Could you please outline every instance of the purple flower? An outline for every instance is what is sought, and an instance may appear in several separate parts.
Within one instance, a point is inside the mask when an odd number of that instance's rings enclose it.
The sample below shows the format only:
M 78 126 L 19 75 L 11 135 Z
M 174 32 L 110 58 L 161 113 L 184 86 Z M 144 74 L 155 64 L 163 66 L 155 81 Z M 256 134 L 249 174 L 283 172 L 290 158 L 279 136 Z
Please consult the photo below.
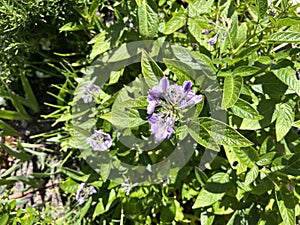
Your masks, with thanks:
M 86 198 L 91 195 L 97 193 L 96 189 L 92 186 L 87 187 L 87 185 L 85 183 L 81 183 L 79 186 L 79 187 L 76 194 L 76 201 L 81 205 L 85 202 Z
M 198 103 L 202 100 L 202 95 L 195 95 L 192 89 L 192 81 L 186 81 L 180 86 L 176 84 L 170 85 L 168 79 L 165 77 L 160 80 L 159 85 L 155 86 L 150 90 L 148 92 L 148 103 L 147 112 L 149 115 L 148 120 L 151 126 L 151 132 L 154 136 L 156 141 L 161 141 L 165 139 L 169 139 L 174 132 L 174 126 L 176 118 L 175 116 L 181 113 L 177 111 L 180 111 Z
M 206 35 L 210 33 L 214 30 L 212 29 L 205 29 L 200 32 L 204 35 Z
M 161 179 L 161 183 L 163 187 L 165 187 L 170 183 L 171 179 L 171 177 L 169 176 L 165 176 Z
M 93 150 L 104 151 L 111 147 L 112 143 L 112 140 L 110 135 L 106 133 L 105 133 L 101 130 L 95 130 L 93 135 L 87 139 L 87 143 L 91 146 Z
M 98 85 L 92 84 L 88 84 L 83 87 L 84 91 L 84 96 L 83 94 L 82 98 L 84 102 L 85 103 L 89 103 L 93 101 L 93 98 L 99 94 L 100 88 Z
M 148 118 L 148 120 L 151 126 L 151 133 L 153 134 L 156 141 L 162 141 L 166 139 L 169 139 L 174 132 L 174 128 L 175 118 L 174 116 L 167 116 L 163 117 L 161 116 L 163 115 L 154 113 L 151 117 Z
M 127 178 L 122 182 L 121 187 L 121 189 L 124 191 L 127 196 L 129 196 L 132 190 L 133 190 L 137 187 L 135 186 L 138 186 L 138 183 L 133 183 Z
M 166 93 L 165 96 L 166 102 L 176 108 L 178 108 L 182 110 L 192 105 L 194 105 L 198 103 L 202 100 L 202 95 L 195 95 L 193 91 L 194 90 L 191 90 L 192 85 L 191 81 L 185 81 L 182 86 L 180 86 L 176 84 L 172 85 L 168 88 Z
M 208 40 L 207 43 L 211 45 L 215 45 L 217 41 L 218 37 L 218 34 L 216 34 Z
M 129 196 L 131 191 L 131 185 L 128 179 L 125 179 L 121 185 L 122 190 L 124 191 L 127 196 Z
M 153 87 L 148 93 L 148 99 L 147 99 L 149 104 L 147 108 L 147 112 L 148 114 L 152 114 L 154 111 L 156 107 L 160 106 L 161 103 L 160 100 L 165 94 L 169 86 L 169 82 L 167 78 L 165 77 L 161 79 L 159 85 Z
M 193 91 L 191 91 L 193 90 L 189 91 L 185 97 L 180 103 L 180 109 L 184 109 L 189 107 L 189 106 L 198 104 L 202 99 L 202 95 L 195 95 Z

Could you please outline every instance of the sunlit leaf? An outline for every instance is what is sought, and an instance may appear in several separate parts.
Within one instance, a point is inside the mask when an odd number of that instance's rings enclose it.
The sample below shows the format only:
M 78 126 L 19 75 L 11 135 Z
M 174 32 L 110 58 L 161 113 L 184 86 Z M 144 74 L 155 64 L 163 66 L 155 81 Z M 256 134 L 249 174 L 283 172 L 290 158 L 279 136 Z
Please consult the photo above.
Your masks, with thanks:
M 155 2 L 151 0 L 136 0 L 138 7 L 138 14 L 139 30 L 140 34 L 148 38 L 152 38 L 157 34 L 158 30 L 158 20 L 157 7 Z
M 127 111 L 113 111 L 103 115 L 100 118 L 107 120 L 115 126 L 121 128 L 125 128 L 136 127 L 141 125 L 147 123 L 147 120 L 145 120 L 141 119 L 139 114 L 137 110 L 131 110 Z
M 297 93 L 298 96 L 300 96 L 300 83 L 296 78 L 296 71 L 291 68 L 292 67 L 286 67 L 288 68 L 283 68 L 276 70 L 273 71 L 274 74 L 285 84 L 289 86 L 289 88 L 290 88 Z
M 296 224 L 295 208 L 296 204 L 296 200 L 295 200 L 293 195 L 288 189 L 284 187 L 280 187 L 280 188 L 281 189 L 277 188 L 276 193 L 276 200 L 279 210 L 281 217 L 284 222 L 284 224 L 288 225 L 292 225 Z
M 224 82 L 223 97 L 222 104 L 222 108 L 227 109 L 225 108 L 230 108 L 231 106 L 235 104 L 239 97 L 243 83 L 243 78 L 239 76 L 226 76 Z
M 170 20 L 166 22 L 164 31 L 163 31 L 165 35 L 171 34 L 178 30 L 179 29 L 183 26 L 185 25 L 186 21 L 186 14 L 184 10 L 182 8 L 181 10 L 177 12 L 172 16 Z
M 207 180 L 207 182 L 204 187 L 205 188 L 202 188 L 193 206 L 193 209 L 209 206 L 218 201 L 222 199 L 223 195 L 224 196 L 228 186 L 229 180 L 229 174 L 221 172 L 215 174 Z
M 145 79 L 145 80 L 149 87 L 152 87 L 158 84 L 160 79 L 163 77 L 163 73 L 161 69 L 149 55 L 146 51 L 142 51 L 142 59 L 141 63 L 142 69 L 142 73 Z
M 261 18 L 265 17 L 268 9 L 268 0 L 256 0 L 256 5 L 257 3 L 260 18 Z
M 286 103 L 282 103 L 280 106 L 278 114 L 276 121 L 275 127 L 276 131 L 276 137 L 277 141 L 279 141 L 283 139 L 285 135 L 286 135 L 293 125 L 295 114 L 294 110 L 295 102 L 294 103 L 291 99 L 290 101 Z
M 300 34 L 297 32 L 286 32 L 279 31 L 281 32 L 274 33 L 268 37 L 268 42 L 283 43 L 299 43 L 300 41 Z
M 259 120 L 263 119 L 263 115 L 262 117 L 257 110 L 249 103 L 246 101 L 242 99 L 238 99 L 232 107 L 231 106 L 232 113 L 240 117 L 241 118 L 247 118 L 253 120 Z
M 212 147 L 211 149 L 218 150 L 218 148 L 216 148 L 217 144 L 239 147 L 243 147 L 252 145 L 252 143 L 235 130 L 226 124 L 220 121 L 210 118 L 205 117 L 201 117 L 198 121 L 196 120 L 192 121 L 189 127 L 189 132 L 194 139 L 200 144 L 206 143 L 204 146 L 209 148 Z

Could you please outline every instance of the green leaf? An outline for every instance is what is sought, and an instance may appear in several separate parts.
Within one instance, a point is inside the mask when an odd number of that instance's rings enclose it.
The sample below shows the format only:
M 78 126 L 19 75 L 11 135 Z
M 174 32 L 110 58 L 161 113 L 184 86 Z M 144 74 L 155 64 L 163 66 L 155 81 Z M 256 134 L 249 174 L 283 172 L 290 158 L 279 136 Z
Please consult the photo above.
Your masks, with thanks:
M 152 38 L 157 34 L 158 30 L 158 23 L 159 23 L 156 3 L 152 0 L 136 0 L 136 2 L 138 6 L 138 12 L 139 30 L 140 34 L 148 38 Z
M 252 167 L 249 171 L 249 173 L 248 171 L 245 178 L 245 182 L 244 183 L 248 186 L 255 181 L 259 174 L 259 170 L 257 166 Z
M 231 166 L 235 171 L 236 169 L 236 174 L 238 175 L 246 172 L 248 164 L 247 166 L 243 161 L 247 161 L 248 160 L 242 158 L 247 158 L 247 156 L 244 152 L 244 154 L 240 154 L 242 153 L 240 150 L 236 151 L 235 152 L 236 148 L 231 147 L 227 146 L 224 146 L 224 151 L 225 149 L 226 156 Z M 239 154 L 237 154 L 238 152 Z
M 9 224 L 7 223 L 9 219 L 9 214 L 6 213 L 6 214 L 1 215 L 0 220 L 0 224 L 4 224 L 2 225 Z
M 287 68 L 283 68 L 276 70 L 273 71 L 273 72 L 277 77 L 278 78 L 285 84 L 289 86 L 289 88 L 296 92 L 299 97 L 300 95 L 300 82 L 297 80 L 296 75 L 296 71 L 294 70 L 290 67 L 285 67 Z
M 276 154 L 276 153 L 274 150 L 273 152 L 269 152 L 261 156 L 259 160 L 255 163 L 258 164 L 256 165 L 263 166 L 271 164 L 272 161 Z
M 291 18 L 288 17 L 280 19 L 278 21 L 278 27 L 291 26 L 300 24 L 300 19 L 297 17 L 295 17 Z
M 279 210 L 281 217 L 285 225 L 292 225 L 296 224 L 296 220 L 295 211 L 296 203 L 295 199 L 293 195 L 286 187 L 283 186 L 279 188 L 278 186 L 276 189 L 276 200 Z
M 260 47 L 260 45 L 252 45 L 252 46 L 240 49 L 236 54 L 236 56 L 233 60 L 228 63 L 230 65 L 232 65 L 240 61 L 254 53 L 257 52 L 257 51 Z
M 251 66 L 240 66 L 236 68 L 233 71 L 234 76 L 250 76 L 255 74 L 256 73 L 261 70 L 259 67 Z
M 106 52 L 114 47 L 119 39 L 121 35 L 123 30 L 121 25 L 117 24 L 112 26 L 106 31 L 104 31 L 100 33 L 93 37 L 88 43 L 89 44 L 93 44 L 92 50 L 90 54 L 90 58 L 93 59 L 97 56 L 102 54 L 102 53 Z
M 30 102 L 31 103 L 27 105 L 36 113 L 40 111 L 39 105 L 31 87 L 30 82 L 29 84 L 28 80 L 25 75 L 21 75 L 21 79 L 24 90 L 25 91 L 26 101 Z
M 293 123 L 293 126 L 298 127 L 296 128 L 300 129 L 300 120 L 296 121 Z
M 235 103 L 238 99 L 242 88 L 243 82 L 243 78 L 240 76 L 226 76 L 224 82 L 223 95 L 222 104 L 222 108 L 227 109 L 225 108 L 230 108 L 231 106 L 235 104 Z
M 66 24 L 59 29 L 61 31 L 75 31 L 84 30 L 86 29 L 85 26 L 76 22 L 70 22 Z
M 80 209 L 79 214 L 79 221 L 81 221 L 88 212 L 90 210 L 90 206 L 92 202 L 92 197 L 89 197 L 88 201 L 84 204 L 84 206 Z
M 164 31 L 162 32 L 167 35 L 168 35 L 173 33 L 179 29 L 183 26 L 185 25 L 186 21 L 186 14 L 184 10 L 184 9 L 179 10 L 181 11 L 176 12 L 170 20 L 166 22 Z
M 175 198 L 174 201 L 176 209 L 175 221 L 178 222 L 180 222 L 184 220 L 184 217 L 183 208 L 180 204 Z
M 201 225 L 212 225 L 214 221 L 215 217 L 216 216 L 212 214 L 208 214 L 208 213 L 209 212 L 206 211 L 202 212 L 200 217 Z
M 133 110 L 131 109 L 128 111 L 115 111 L 117 110 L 108 113 L 101 116 L 99 117 L 106 120 L 113 124 L 115 126 L 119 128 L 126 128 L 137 127 L 148 122 L 145 120 L 141 119 L 139 114 L 137 110 Z
M 189 133 L 196 142 L 205 147 L 209 149 L 214 150 L 218 152 L 220 151 L 220 147 L 218 145 L 213 139 L 211 136 L 210 130 L 208 130 L 199 123 L 190 123 L 188 127 L 188 131 Z
M 260 18 L 262 18 L 266 16 L 268 8 L 268 0 L 256 0 L 256 2 L 258 9 Z
M 256 166 L 254 160 L 256 159 L 251 158 L 251 151 L 250 153 L 245 150 L 246 149 L 233 147 L 228 146 L 224 146 L 224 149 L 229 162 L 230 163 L 232 168 L 236 170 L 237 170 L 237 174 L 240 174 L 246 172 L 247 168 L 252 168 Z
M 237 29 L 237 33 L 234 45 L 236 46 L 234 47 L 237 47 L 246 41 L 247 37 L 248 29 L 251 29 L 249 28 L 248 28 L 248 24 L 245 22 L 241 22 L 238 27 Z
M 202 117 L 197 120 L 193 120 L 189 125 L 189 132 L 192 137 L 200 144 L 210 149 L 218 151 L 219 149 L 218 144 L 230 146 L 240 147 L 244 147 L 252 145 L 252 143 L 240 134 L 235 130 L 226 124 L 220 121 L 210 118 Z
M 259 120 L 263 119 L 263 115 L 262 117 L 257 110 L 249 103 L 242 99 L 238 99 L 235 103 L 231 108 L 233 114 L 240 117 L 241 118 L 246 118 L 254 120 Z
M 213 211 L 215 215 L 227 215 L 232 214 L 235 210 L 235 202 L 233 202 L 233 199 L 227 198 L 226 197 L 228 196 L 225 196 L 223 200 L 222 198 L 222 201 L 218 201 L 216 202 L 212 205 Z
M 110 75 L 110 79 L 109 80 L 108 85 L 112 85 L 113 84 L 118 83 L 118 82 L 120 78 L 123 74 L 124 73 L 124 69 L 119 70 L 121 71 L 112 71 Z
M 195 73 L 193 69 L 187 64 L 183 62 L 177 60 L 171 59 L 163 59 L 164 62 L 168 68 L 169 69 L 175 74 L 178 79 L 178 82 L 181 83 L 192 78 L 193 80 L 195 77 Z
M 162 78 L 164 75 L 161 69 L 149 55 L 146 51 L 143 50 L 142 53 L 141 65 L 142 67 L 142 73 L 148 86 L 151 87 L 152 87 L 158 84 L 159 83 L 158 78 Z
M 22 160 L 20 161 L 24 162 L 30 159 L 31 157 L 30 155 L 24 152 L 20 152 L 11 148 L 4 144 L 5 143 L 0 142 L 0 145 L 2 149 L 6 151 L 12 156 L 16 158 Z
M 200 167 L 195 167 L 195 175 L 197 180 L 201 186 L 205 186 L 204 185 L 207 181 L 208 177 L 207 179 L 207 176 L 204 171 L 199 168 Z
M 221 172 L 215 174 L 207 180 L 207 182 L 204 187 L 205 188 L 202 188 L 193 206 L 192 207 L 193 209 L 203 207 L 209 206 L 222 199 L 223 195 L 224 196 L 228 186 L 229 180 L 229 174 Z
M 95 218 L 97 216 L 102 214 L 106 212 L 106 210 L 103 203 L 103 199 L 102 198 L 100 199 L 99 200 L 97 204 L 93 214 L 93 218 Z
M 17 131 L 12 127 L 8 124 L 1 120 L 0 121 L 0 130 L 2 130 L 2 132 L 0 132 L 0 136 L 17 136 L 19 135 L 18 131 Z
M 83 172 L 74 170 L 67 167 L 62 167 L 61 169 L 60 167 L 60 172 L 64 173 L 67 176 L 73 179 L 74 180 L 76 180 L 82 182 L 86 182 L 86 180 L 87 180 L 89 176 L 88 174 L 84 174 Z
M 175 217 L 176 213 L 176 207 L 174 201 L 170 201 L 167 205 L 162 207 L 160 210 L 161 214 L 160 215 L 160 220 L 164 223 L 169 223 L 173 221 Z
M 220 46 L 221 52 L 225 52 L 227 49 L 231 49 L 234 48 L 235 39 L 237 35 L 238 20 L 238 16 L 236 10 L 231 16 L 231 22 L 229 26 L 229 30 L 228 34 L 227 31 L 224 31 L 221 29 L 218 31 L 219 37 L 218 41 L 224 39 L 224 41 L 220 41 L 218 42 Z M 225 37 L 222 35 L 226 34 Z
M 76 193 L 79 185 L 78 183 L 74 181 L 69 177 L 61 184 L 60 183 L 60 188 L 65 192 L 71 194 Z
M 279 31 L 281 32 L 274 33 L 271 35 L 269 37 L 267 41 L 269 42 L 282 43 L 299 43 L 300 41 L 300 33 L 298 32 L 285 32 Z
M 96 56 L 101 54 L 109 50 L 111 45 L 110 46 L 110 42 L 107 39 L 107 37 L 108 33 L 104 31 L 94 37 L 88 44 L 93 44 L 92 50 L 90 54 L 90 58 L 95 58 Z
M 287 101 L 289 102 L 283 103 L 281 104 L 279 109 L 278 114 L 275 125 L 276 136 L 276 140 L 278 141 L 282 140 L 289 131 L 292 128 L 295 116 L 294 108 L 295 104 L 296 103 L 291 100 Z
M 214 0 L 196 0 L 198 1 L 193 1 L 189 3 L 188 7 L 189 17 L 200 17 L 198 16 L 204 13 L 210 13 L 213 9 Z
M 31 118 L 30 116 L 23 114 L 22 113 L 9 110 L 0 110 L 0 118 L 10 120 L 30 120 Z
M 188 18 L 188 29 L 191 34 L 196 40 L 199 44 L 203 44 L 205 42 L 204 39 L 204 35 L 202 34 L 202 30 L 207 29 L 209 28 L 208 23 L 208 21 L 203 19 L 204 18 Z
M 95 15 L 97 11 L 100 4 L 101 0 L 93 0 L 89 9 L 89 21 L 91 24 L 92 20 L 92 19 Z
M 272 100 L 278 99 L 278 100 L 286 93 L 287 89 L 287 85 L 285 84 L 272 73 L 266 73 L 260 76 L 256 77 L 255 78 L 254 83 L 250 86 L 254 91 L 264 95 L 266 95 L 270 96 Z
M 113 161 L 109 160 L 105 163 L 102 163 L 100 167 L 100 174 L 103 181 L 105 182 L 108 178 L 111 172 L 112 168 L 112 162 Z
M 214 77 L 217 72 L 217 70 L 213 63 L 212 64 L 211 58 L 204 54 L 200 52 L 192 52 L 192 55 L 193 57 L 201 67 L 209 67 L 210 71 L 211 69 L 211 73 L 212 75 L 213 73 Z M 211 78 L 213 76 L 211 75 L 206 75 Z
M 257 107 L 256 107 L 258 111 L 264 118 L 261 120 L 243 119 L 242 123 L 238 124 L 235 124 L 240 128 L 238 129 L 249 130 L 255 130 L 263 128 L 267 126 L 268 126 L 275 121 L 277 117 L 278 111 L 275 106 L 276 104 L 273 100 L 269 99 L 268 100 L 262 99 L 261 99 Z
M 108 193 L 110 194 L 105 194 L 107 195 L 100 199 L 96 206 L 95 210 L 93 214 L 93 218 L 106 212 L 109 211 L 110 208 L 114 201 L 116 200 L 117 196 L 117 195 L 114 189 L 113 189 Z

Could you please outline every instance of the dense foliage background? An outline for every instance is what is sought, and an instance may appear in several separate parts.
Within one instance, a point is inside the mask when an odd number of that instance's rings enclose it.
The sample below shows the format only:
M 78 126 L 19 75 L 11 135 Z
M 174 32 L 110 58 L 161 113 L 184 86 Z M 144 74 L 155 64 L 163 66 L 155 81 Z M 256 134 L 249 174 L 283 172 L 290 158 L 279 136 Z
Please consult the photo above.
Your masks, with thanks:
M 300 188 L 299 184 L 300 168 L 300 93 L 299 68 L 300 18 L 296 11 L 300 5 L 294 5 L 288 0 L 269 1 L 263 0 L 244 1 L 240 0 L 217 1 L 207 0 L 134 0 L 126 1 L 74 0 L 62 1 L 58 0 L 14 1 L 0 0 L 0 108 L 0 153 L 0 192 L 0 224 L 232 224 L 299 224 L 300 206 Z M 139 63 L 126 66 L 112 76 L 103 86 L 95 110 L 97 117 L 97 128 L 111 135 L 114 143 L 108 152 L 129 163 L 152 164 L 161 160 L 170 153 L 175 140 L 183 135 L 189 135 L 198 143 L 190 160 L 180 171 L 153 184 L 139 186 L 124 178 L 123 185 L 105 178 L 112 168 L 102 165 L 100 175 L 84 159 L 79 148 L 72 113 L 78 88 L 84 81 L 87 69 L 110 50 L 129 43 L 145 40 L 163 41 L 178 45 L 178 59 L 156 63 L 149 52 L 143 52 Z M 123 87 L 133 83 L 133 87 L 139 86 L 139 80 L 145 79 L 149 89 L 156 75 L 159 79 L 165 76 L 179 85 L 188 80 L 192 80 L 194 92 L 204 95 L 202 103 L 196 107 L 196 115 L 191 120 L 201 128 L 196 133 L 192 125 L 186 126 L 184 131 L 177 129 L 170 140 L 166 140 L 154 151 L 144 153 L 128 148 L 121 143 L 114 127 L 129 118 L 108 116 Z M 126 125 L 124 134 L 151 136 L 146 116 L 147 95 L 133 102 L 142 113 L 132 118 L 138 122 Z M 207 95 L 208 91 L 202 88 L 203 77 L 219 84 L 220 88 L 220 107 L 226 114 L 225 122 L 213 118 Z M 214 159 L 204 170 L 198 166 L 208 147 L 214 154 Z M 47 189 L 57 187 L 61 202 L 57 205 L 46 198 Z M 200 63 L 202 74 L 199 78 L 191 76 L 192 62 L 188 59 L 191 55 Z M 78 194 L 85 189 L 83 202 L 79 201 Z M 31 166 L 30 173 L 24 173 L 23 165 Z M 37 192 L 44 197 L 41 201 L 34 197 Z M 211 129 L 213 123 L 222 130 Z

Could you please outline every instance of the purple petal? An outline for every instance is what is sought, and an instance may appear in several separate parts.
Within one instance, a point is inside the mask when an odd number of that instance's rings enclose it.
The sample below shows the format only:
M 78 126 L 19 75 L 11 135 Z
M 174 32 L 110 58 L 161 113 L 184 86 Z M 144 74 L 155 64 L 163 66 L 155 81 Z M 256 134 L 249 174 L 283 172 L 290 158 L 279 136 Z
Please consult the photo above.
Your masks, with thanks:
M 83 87 L 85 92 L 91 94 L 98 94 L 99 90 L 100 92 L 100 87 L 98 85 L 92 84 L 88 84 Z
M 154 123 L 158 122 L 158 118 L 156 117 L 154 116 L 156 115 L 153 115 L 149 117 L 148 120 L 149 122 L 154 124 Z
M 218 35 L 217 33 L 216 35 L 215 35 L 208 40 L 207 43 L 211 45 L 215 45 L 217 41 Z
M 89 103 L 93 101 L 93 100 L 92 96 L 88 95 L 84 95 L 83 94 L 82 99 L 84 103 Z
M 193 90 L 191 90 L 191 92 L 190 90 L 186 96 L 186 99 L 190 100 L 191 99 L 195 96 L 195 94 Z
M 98 192 L 96 190 L 93 186 L 90 186 L 89 189 L 89 195 L 91 195 Z
M 93 150 L 104 151 L 111 147 L 112 143 L 112 140 L 110 135 L 105 133 L 101 130 L 95 130 L 93 135 L 92 136 L 88 138 L 86 142 L 91 146 Z
M 161 86 L 163 92 L 167 92 L 166 91 L 169 85 L 169 82 L 167 77 L 163 77 L 160 82 L 160 86 Z
M 168 116 L 164 118 L 161 118 L 165 115 L 154 114 L 151 119 L 150 117 L 149 120 L 151 127 L 151 132 L 154 136 L 155 140 L 159 142 L 169 138 L 174 132 L 174 125 L 175 119 L 174 117 L 170 117 Z
M 183 84 L 184 91 L 187 92 L 191 91 L 192 83 L 191 81 L 185 81 Z
M 158 99 L 154 96 L 150 94 L 148 94 L 147 102 L 148 101 L 149 102 L 157 100 Z M 150 92 L 150 91 L 149 90 L 149 92 Z
M 147 112 L 148 114 L 152 114 L 154 112 L 156 105 L 156 101 L 150 101 L 147 107 Z
M 82 205 L 84 203 L 85 199 L 84 198 L 80 198 L 78 200 L 77 198 L 77 202 L 80 204 L 78 205 Z
M 202 100 L 203 96 L 201 95 L 196 95 L 190 100 L 193 101 L 194 104 L 197 104 Z

